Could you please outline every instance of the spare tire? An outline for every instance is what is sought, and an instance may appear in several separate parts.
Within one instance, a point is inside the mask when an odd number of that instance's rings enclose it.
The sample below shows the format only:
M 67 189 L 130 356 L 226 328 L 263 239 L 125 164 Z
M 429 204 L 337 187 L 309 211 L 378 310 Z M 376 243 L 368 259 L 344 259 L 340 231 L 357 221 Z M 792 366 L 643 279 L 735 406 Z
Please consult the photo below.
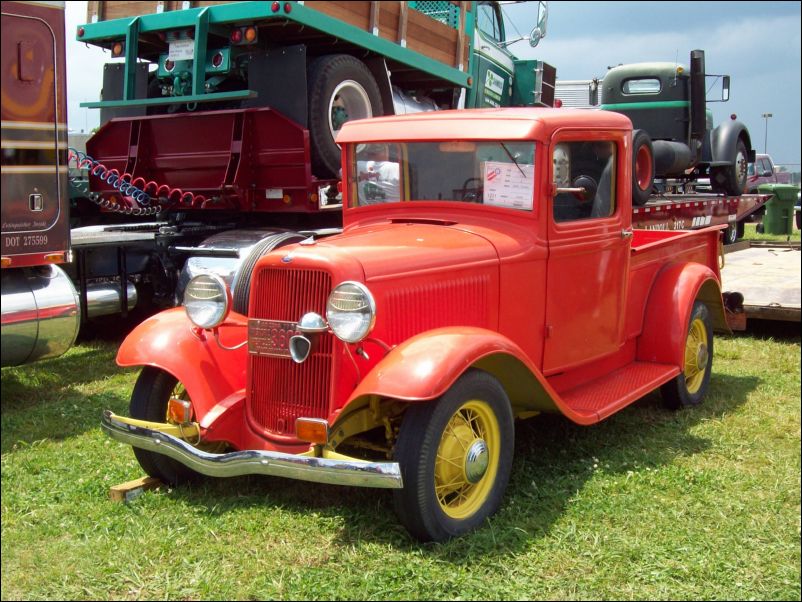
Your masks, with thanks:
M 262 240 L 254 246 L 240 267 L 232 282 L 233 310 L 244 315 L 248 314 L 251 283 L 254 267 L 260 257 L 277 248 L 303 240 L 308 237 L 296 232 L 285 232 L 271 235 Z
M 378 86 L 367 66 L 361 61 L 349 55 L 324 55 L 309 64 L 307 77 L 309 102 L 309 125 L 312 166 L 314 174 L 322 178 L 337 177 L 341 164 L 340 149 L 334 141 L 337 134 L 344 123 L 351 120 L 383 115 L 383 107 Z
M 634 205 L 640 206 L 645 205 L 651 195 L 654 182 L 655 169 L 653 145 L 649 134 L 643 130 L 634 130 L 632 150 L 633 155 L 632 164 L 632 200 Z

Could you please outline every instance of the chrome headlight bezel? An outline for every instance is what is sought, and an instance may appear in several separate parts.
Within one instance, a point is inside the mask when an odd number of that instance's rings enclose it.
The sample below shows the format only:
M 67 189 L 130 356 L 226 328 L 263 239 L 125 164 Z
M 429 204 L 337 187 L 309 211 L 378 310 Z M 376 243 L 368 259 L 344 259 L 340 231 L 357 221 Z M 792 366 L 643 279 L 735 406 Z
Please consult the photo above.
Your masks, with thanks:
M 365 339 L 373 329 L 376 319 L 376 307 L 375 300 L 372 294 L 364 284 L 354 281 L 344 281 L 336 286 L 329 295 L 326 306 L 326 319 L 333 335 L 347 343 L 357 343 Z M 347 293 L 352 295 L 356 293 L 360 294 L 361 298 L 355 310 L 350 310 L 337 307 L 333 302 L 337 293 L 341 294 L 348 288 L 352 289 Z M 358 324 L 348 321 L 348 318 L 357 320 Z
M 183 304 L 187 315 L 192 324 L 204 330 L 211 330 L 223 323 L 230 313 L 232 302 L 232 296 L 229 288 L 222 277 L 213 273 L 204 273 L 196 276 L 191 279 L 185 288 Z M 205 289 L 205 295 L 193 294 L 193 291 L 201 292 Z M 209 305 L 216 305 L 215 310 L 209 311 Z

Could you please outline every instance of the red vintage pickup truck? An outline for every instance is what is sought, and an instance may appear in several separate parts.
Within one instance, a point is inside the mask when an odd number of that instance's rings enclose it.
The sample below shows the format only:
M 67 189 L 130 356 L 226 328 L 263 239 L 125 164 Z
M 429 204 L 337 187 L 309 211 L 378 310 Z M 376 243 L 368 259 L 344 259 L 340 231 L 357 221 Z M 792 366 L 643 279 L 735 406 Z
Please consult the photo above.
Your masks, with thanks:
M 226 283 L 213 274 L 196 276 L 188 286 L 183 308 L 170 309 L 141 324 L 122 344 L 116 361 L 123 366 L 144 366 L 131 398 L 130 418 L 104 412 L 102 426 L 111 437 L 131 445 L 146 473 L 175 484 L 203 474 L 222 477 L 258 473 L 326 483 L 394 489 L 396 513 L 412 535 L 422 540 L 443 540 L 475 528 L 499 508 L 513 462 L 514 419 L 554 411 L 579 424 L 593 425 L 658 387 L 670 408 L 699 404 L 708 389 L 713 355 L 713 329 L 727 330 L 718 270 L 719 228 L 693 231 L 632 231 L 631 222 L 632 125 L 626 117 L 611 112 L 534 109 L 444 111 L 347 123 L 337 139 L 343 150 L 344 232 L 329 238 L 306 241 L 269 252 L 253 267 L 248 315 L 233 313 Z

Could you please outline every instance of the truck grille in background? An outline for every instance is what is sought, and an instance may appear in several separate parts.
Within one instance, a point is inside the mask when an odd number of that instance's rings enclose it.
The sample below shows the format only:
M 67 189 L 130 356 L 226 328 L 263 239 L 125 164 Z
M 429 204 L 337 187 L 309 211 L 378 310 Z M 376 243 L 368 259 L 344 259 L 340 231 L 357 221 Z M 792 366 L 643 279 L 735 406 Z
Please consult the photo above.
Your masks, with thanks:
M 251 415 L 258 425 L 272 433 L 282 435 L 295 435 L 295 419 L 300 416 L 326 418 L 329 410 L 329 393 L 331 378 L 333 337 L 330 333 L 317 336 L 318 347 L 303 364 L 298 364 L 288 358 L 249 355 L 250 361 L 248 400 Z M 331 289 L 331 278 L 328 273 L 319 270 L 266 268 L 257 273 L 253 283 L 253 306 L 251 312 L 252 318 L 296 322 L 307 312 L 315 312 L 325 317 L 326 302 Z

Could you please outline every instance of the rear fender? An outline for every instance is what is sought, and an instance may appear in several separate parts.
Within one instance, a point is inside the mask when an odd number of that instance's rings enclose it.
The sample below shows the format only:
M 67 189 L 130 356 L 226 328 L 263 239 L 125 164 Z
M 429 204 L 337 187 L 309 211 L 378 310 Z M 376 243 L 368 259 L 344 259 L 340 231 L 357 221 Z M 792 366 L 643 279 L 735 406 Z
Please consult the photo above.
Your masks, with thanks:
M 482 369 L 494 375 L 505 388 L 516 415 L 542 411 L 551 412 L 560 411 L 573 419 L 575 414 L 564 405 L 537 368 L 514 342 L 500 334 L 486 329 L 449 327 L 432 330 L 419 334 L 393 349 L 365 376 L 349 398 L 340 415 L 345 416 L 353 409 L 363 406 L 371 396 L 413 403 L 427 402 L 444 394 L 462 374 L 471 368 Z
M 648 297 L 642 333 L 638 341 L 637 360 L 642 361 L 662 363 L 683 366 L 687 327 L 694 301 L 699 300 L 704 302 L 710 311 L 714 330 L 729 332 L 726 320 L 719 282 L 713 270 L 703 264 L 695 263 L 679 263 L 669 265 L 660 272 Z
M 225 350 L 216 342 L 212 333 L 203 330 L 197 335 L 183 308 L 173 308 L 153 316 L 136 327 L 123 341 L 116 358 L 117 364 L 124 367 L 137 366 L 150 366 L 162 369 L 175 377 L 183 384 L 192 400 L 197 422 L 201 422 L 207 413 L 220 401 L 246 386 L 247 346 L 234 350 Z M 228 347 L 233 347 L 247 339 L 247 317 L 232 312 L 220 329 L 220 340 Z
M 752 147 L 750 135 L 745 125 L 739 121 L 727 120 L 714 129 L 711 134 L 712 163 L 725 162 L 730 163 L 734 158 L 736 151 L 736 146 L 739 138 L 743 138 L 749 157 L 749 161 L 754 163 L 755 157 L 755 152 Z

